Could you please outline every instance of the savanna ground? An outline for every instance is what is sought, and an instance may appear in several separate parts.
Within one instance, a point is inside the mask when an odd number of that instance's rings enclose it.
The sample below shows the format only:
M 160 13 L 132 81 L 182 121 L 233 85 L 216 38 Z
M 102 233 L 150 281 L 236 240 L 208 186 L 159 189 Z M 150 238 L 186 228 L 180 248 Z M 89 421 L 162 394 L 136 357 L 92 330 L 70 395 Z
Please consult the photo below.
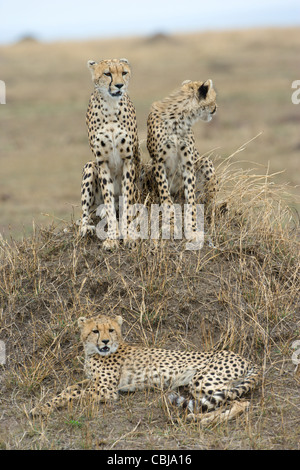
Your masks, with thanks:
M 300 107 L 291 103 L 291 84 L 298 76 L 299 29 L 267 29 L 177 36 L 50 44 L 28 41 L 0 48 L 1 78 L 7 86 L 6 106 L 1 106 L 1 211 L 0 338 L 6 345 L 6 364 L 1 366 L 0 447 L 8 449 L 299 449 L 299 375 L 292 360 L 293 342 L 299 339 L 299 202 L 299 133 Z M 213 79 L 219 95 L 217 115 L 210 124 L 200 123 L 194 126 L 199 153 L 211 153 L 220 179 L 218 202 L 227 201 L 229 211 L 214 219 L 208 234 L 215 244 L 196 251 L 186 251 L 184 241 L 140 242 L 132 252 L 123 248 L 113 253 L 105 253 L 98 238 L 81 239 L 74 223 L 80 212 L 79 202 L 81 169 L 90 156 L 85 127 L 85 112 L 92 87 L 86 61 L 106 57 L 128 57 L 133 67 L 130 94 L 136 106 L 143 158 L 148 159 L 145 145 L 147 113 L 152 102 L 164 96 L 186 79 Z M 96 313 L 121 314 L 125 319 L 124 334 L 127 341 L 168 348 L 191 349 L 229 348 L 248 356 L 261 365 L 264 373 L 261 385 L 253 395 L 249 412 L 232 422 L 207 427 L 187 423 L 166 407 L 160 391 L 122 395 L 118 403 L 108 407 L 77 406 L 53 413 L 49 418 L 31 420 L 28 412 L 34 404 L 82 378 L 83 353 L 76 324 L 77 317 Z

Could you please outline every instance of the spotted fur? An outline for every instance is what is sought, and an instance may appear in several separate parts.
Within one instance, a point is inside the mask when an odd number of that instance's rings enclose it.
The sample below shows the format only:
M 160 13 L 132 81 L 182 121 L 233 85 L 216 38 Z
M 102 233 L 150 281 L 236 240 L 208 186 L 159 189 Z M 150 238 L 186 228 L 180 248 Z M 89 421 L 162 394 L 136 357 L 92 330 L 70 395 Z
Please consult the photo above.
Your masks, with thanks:
M 173 202 L 172 198 L 183 188 L 186 203 L 193 209 L 190 224 L 193 232 L 195 228 L 195 190 L 196 168 L 202 194 L 200 202 L 206 205 L 207 210 L 213 202 L 218 185 L 214 167 L 210 158 L 205 156 L 201 158 L 196 148 L 192 127 L 199 119 L 207 122 L 211 120 L 217 108 L 215 91 L 211 79 L 204 82 L 186 80 L 181 87 L 163 100 L 153 103 L 148 117 L 147 128 L 147 146 L 152 162 L 153 172 L 157 185 L 161 203 L 171 207 Z
M 94 217 L 97 206 L 105 203 L 108 227 L 107 238 L 104 243 L 105 248 L 110 249 L 117 246 L 120 235 L 126 240 L 130 240 L 130 234 L 120 234 L 116 213 L 119 202 L 119 196 L 123 196 L 126 203 L 133 204 L 136 192 L 135 180 L 139 170 L 140 158 L 135 109 L 127 93 L 131 72 L 130 65 L 126 59 L 111 59 L 98 62 L 88 60 L 88 67 L 91 71 L 94 89 L 89 102 L 86 118 L 89 142 L 94 158 L 84 166 L 83 172 L 81 193 L 82 213 L 80 228 L 83 237 L 86 233 L 95 231 Z M 124 210 L 125 218 L 129 214 Z
M 169 396 L 170 402 L 193 411 L 210 411 L 229 401 L 239 398 L 246 393 L 254 389 L 259 379 L 259 368 L 246 359 L 232 352 L 225 351 L 197 352 L 188 352 L 142 347 L 127 344 L 123 341 L 121 332 L 122 318 L 118 316 L 112 319 L 105 316 L 100 316 L 94 319 L 82 317 L 78 320 L 85 351 L 85 371 L 88 379 L 69 387 L 44 405 L 39 405 L 31 411 L 32 415 L 46 414 L 54 409 L 67 405 L 71 400 L 88 397 L 101 402 L 116 400 L 119 392 L 141 390 L 148 387 L 173 390 L 186 386 L 190 395 L 189 400 L 173 392 Z

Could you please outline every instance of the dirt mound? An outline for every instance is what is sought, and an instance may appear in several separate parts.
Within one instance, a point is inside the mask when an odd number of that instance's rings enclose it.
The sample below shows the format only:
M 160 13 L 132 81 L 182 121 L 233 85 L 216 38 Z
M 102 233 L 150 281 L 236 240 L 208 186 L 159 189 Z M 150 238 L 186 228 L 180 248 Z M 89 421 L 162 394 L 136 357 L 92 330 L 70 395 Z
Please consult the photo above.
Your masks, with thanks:
M 1 300 L 1 339 L 6 344 L 6 363 L 1 366 L 1 446 L 7 448 L 112 448 L 116 449 L 227 448 L 295 448 L 297 439 L 295 431 L 295 408 L 299 399 L 299 391 L 292 361 L 292 345 L 299 329 L 299 254 L 296 223 L 291 212 L 279 196 L 283 192 L 264 177 L 231 170 L 230 178 L 225 167 L 219 169 L 222 196 L 226 196 L 229 211 L 213 220 L 204 247 L 197 252 L 185 250 L 185 242 L 178 240 L 153 241 L 144 239 L 132 251 L 121 247 L 113 253 L 105 252 L 98 237 L 83 239 L 79 236 L 76 225 L 42 228 L 21 242 L 1 242 L 0 296 Z M 124 335 L 127 341 L 165 348 L 206 350 L 212 348 L 228 348 L 245 355 L 261 365 L 265 374 L 262 385 L 253 395 L 249 414 L 219 429 L 217 441 L 215 433 L 181 421 L 179 427 L 163 406 L 161 392 L 144 392 L 124 396 L 112 407 L 103 407 L 97 411 L 76 406 L 71 409 L 54 413 L 46 422 L 30 420 L 27 411 L 39 400 L 82 378 L 83 353 L 76 324 L 78 316 L 91 316 L 97 313 L 121 314 L 125 320 Z M 101 415 L 101 428 L 97 423 Z

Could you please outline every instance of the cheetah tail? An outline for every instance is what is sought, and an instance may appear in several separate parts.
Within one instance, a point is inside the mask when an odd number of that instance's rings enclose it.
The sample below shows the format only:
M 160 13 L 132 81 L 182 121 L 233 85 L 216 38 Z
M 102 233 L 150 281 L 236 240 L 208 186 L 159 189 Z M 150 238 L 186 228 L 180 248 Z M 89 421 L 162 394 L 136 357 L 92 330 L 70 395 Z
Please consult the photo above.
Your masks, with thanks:
M 171 404 L 186 409 L 190 412 L 202 412 L 211 411 L 228 402 L 239 398 L 243 395 L 253 390 L 256 386 L 260 377 L 260 369 L 254 365 L 243 378 L 237 380 L 233 387 L 226 389 L 215 390 L 211 395 L 206 394 L 199 399 L 192 398 L 188 399 L 174 392 L 170 393 L 168 397 Z

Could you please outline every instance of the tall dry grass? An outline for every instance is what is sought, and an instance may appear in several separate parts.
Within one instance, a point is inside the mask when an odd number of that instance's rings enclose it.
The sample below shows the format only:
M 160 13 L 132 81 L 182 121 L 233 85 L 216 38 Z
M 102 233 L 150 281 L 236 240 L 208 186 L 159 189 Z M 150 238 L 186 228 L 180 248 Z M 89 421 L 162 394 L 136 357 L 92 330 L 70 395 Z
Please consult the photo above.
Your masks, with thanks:
M 225 160 L 214 157 L 220 182 L 217 204 L 227 203 L 227 211 L 213 218 L 207 234 L 214 245 L 205 244 L 202 250 L 194 252 L 186 251 L 184 241 L 164 240 L 154 244 L 149 240 L 142 241 L 131 251 L 121 248 L 113 253 L 103 252 L 99 239 L 81 239 L 75 224 L 34 228 L 32 236 L 20 242 L 1 240 L 0 298 L 1 302 L 0 337 L 7 345 L 7 360 L 1 371 L 1 401 L 2 424 L 0 434 L 1 446 L 7 448 L 151 448 L 155 449 L 182 448 L 297 448 L 296 416 L 299 411 L 299 388 L 291 358 L 293 341 L 299 337 L 299 219 L 291 208 L 285 186 L 274 183 L 272 174 L 259 174 L 259 167 L 251 171 L 241 169 L 231 156 Z M 145 392 L 120 397 L 120 402 L 111 408 L 75 405 L 70 409 L 55 413 L 45 421 L 31 421 L 28 412 L 32 405 L 82 378 L 83 355 L 76 324 L 77 318 L 82 315 L 91 316 L 98 313 L 121 314 L 125 321 L 124 339 L 150 346 L 202 350 L 228 348 L 250 357 L 263 367 L 262 385 L 253 395 L 250 412 L 233 423 L 207 429 L 175 420 L 159 392 Z M 101 429 L 97 425 L 100 415 Z

